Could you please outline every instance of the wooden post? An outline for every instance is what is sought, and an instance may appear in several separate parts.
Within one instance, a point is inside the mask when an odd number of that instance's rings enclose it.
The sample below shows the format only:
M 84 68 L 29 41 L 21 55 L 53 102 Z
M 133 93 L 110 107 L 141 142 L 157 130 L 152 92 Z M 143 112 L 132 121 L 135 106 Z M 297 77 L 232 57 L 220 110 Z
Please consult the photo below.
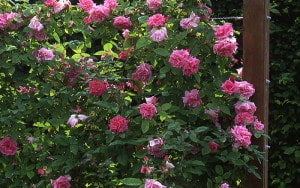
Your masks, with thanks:
M 268 116 L 269 90 L 268 86 L 269 78 L 269 11 L 269 0 L 244 0 L 243 3 L 243 56 L 244 61 L 243 66 L 243 79 L 253 84 L 256 91 L 254 95 L 251 99 L 257 106 L 256 117 L 265 124 L 265 133 L 268 133 Z M 268 165 L 267 161 L 265 161 L 260 164 L 257 162 L 254 163 L 259 167 L 259 173 L 262 177 L 261 181 L 252 175 L 247 175 L 246 179 L 242 187 L 251 188 L 268 188 Z M 267 160 L 268 155 L 267 146 L 268 142 L 266 138 L 260 139 L 253 139 L 253 143 L 258 144 L 261 151 L 264 151 Z

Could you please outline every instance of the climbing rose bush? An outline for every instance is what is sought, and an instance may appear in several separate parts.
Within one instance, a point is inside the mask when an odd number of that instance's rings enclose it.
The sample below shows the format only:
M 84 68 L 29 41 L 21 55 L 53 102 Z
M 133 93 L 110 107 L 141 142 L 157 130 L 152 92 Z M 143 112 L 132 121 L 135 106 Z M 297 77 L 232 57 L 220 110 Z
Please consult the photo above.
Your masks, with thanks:
M 120 0 L 106 0 L 102 1 L 84 0 L 75 1 L 63 0 L 41 0 L 31 4 L 26 1 L 11 1 L 5 0 L 0 2 L 0 79 L 0 121 L 1 125 L 0 138 L 0 187 L 132 187 L 236 187 L 244 183 L 244 176 L 249 173 L 261 178 L 252 162 L 264 160 L 259 147 L 253 144 L 256 139 L 264 135 L 264 124 L 256 116 L 257 107 L 251 99 L 255 92 L 255 86 L 242 78 L 240 73 L 233 68 L 238 61 L 236 54 L 238 46 L 233 25 L 224 21 L 213 21 L 213 6 L 209 0 L 196 1 L 186 0 L 140 0 L 136 1 Z

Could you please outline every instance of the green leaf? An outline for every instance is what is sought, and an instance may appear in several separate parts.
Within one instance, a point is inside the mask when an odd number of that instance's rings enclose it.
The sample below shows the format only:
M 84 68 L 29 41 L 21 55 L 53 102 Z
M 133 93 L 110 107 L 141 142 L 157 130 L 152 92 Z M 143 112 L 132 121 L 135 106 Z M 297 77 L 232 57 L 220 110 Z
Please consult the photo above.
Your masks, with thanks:
M 140 179 L 136 178 L 125 178 L 121 180 L 122 183 L 128 186 L 138 186 L 142 184 L 143 183 Z
M 207 182 L 207 186 L 205 187 L 209 188 L 213 188 L 213 184 L 211 179 L 208 179 Z
M 179 41 L 183 40 L 187 35 L 187 31 L 183 31 L 185 32 L 182 32 L 179 34 L 174 37 Z
M 194 134 L 196 133 L 191 131 L 189 137 L 193 142 L 198 143 L 199 141 L 199 139 L 198 139 L 196 134 Z
M 198 133 L 207 131 L 209 128 L 205 126 L 199 126 L 201 127 L 197 127 L 194 131 L 194 132 Z
M 136 49 L 135 47 L 136 50 L 144 47 L 151 43 L 152 42 L 148 39 L 150 38 L 145 37 L 141 37 L 140 40 L 139 38 L 136 44 Z
M 56 42 L 60 43 L 60 39 L 57 33 L 55 32 L 53 32 L 52 35 Z
M 216 165 L 215 168 L 216 173 L 219 175 L 223 175 L 223 169 L 221 165 Z
M 111 43 L 106 43 L 103 47 L 104 51 L 108 51 L 107 52 L 111 50 L 113 46 Z
M 149 130 L 149 121 L 147 120 L 143 120 L 142 122 L 141 129 L 142 127 L 142 132 L 145 133 Z
M 168 50 L 163 48 L 158 48 L 154 50 L 155 53 L 161 56 L 163 56 L 168 57 L 170 54 Z
M 166 103 L 161 106 L 161 107 L 163 111 L 169 110 L 172 106 L 171 103 Z

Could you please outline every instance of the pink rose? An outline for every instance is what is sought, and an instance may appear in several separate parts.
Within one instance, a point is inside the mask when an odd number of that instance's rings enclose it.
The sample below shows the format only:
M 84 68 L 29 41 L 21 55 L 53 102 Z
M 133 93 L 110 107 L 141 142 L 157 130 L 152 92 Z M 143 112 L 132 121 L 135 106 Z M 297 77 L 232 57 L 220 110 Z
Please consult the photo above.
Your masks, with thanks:
M 123 16 L 119 16 L 115 18 L 114 19 L 113 26 L 118 29 L 128 29 L 130 28 L 132 24 L 130 19 L 129 17 L 127 18 Z
M 183 50 L 173 50 L 173 51 L 169 58 L 169 63 L 170 63 L 172 67 L 177 68 L 182 68 L 184 64 L 186 59 L 190 57 L 189 51 L 187 50 L 181 49 Z
M 93 0 L 79 0 L 78 6 L 84 10 L 85 12 L 89 12 L 92 8 L 94 5 L 95 7 L 95 2 L 94 4 Z
M 128 125 L 129 121 L 125 118 L 121 116 L 116 116 L 111 119 L 110 118 L 109 127 L 110 131 L 114 132 L 115 133 L 120 133 L 124 132 L 128 129 Z
M 157 158 L 161 158 L 164 157 L 165 153 L 163 152 L 162 148 L 164 144 L 164 140 L 163 139 L 159 137 L 159 138 L 151 140 L 150 140 L 148 145 L 147 146 L 148 154 L 152 155 Z
M 185 60 L 185 61 L 182 68 L 183 74 L 183 75 L 187 76 L 191 76 L 191 75 L 196 73 L 198 72 L 198 68 L 199 66 L 200 60 L 191 56 L 186 59 Z
M 97 5 L 97 6 L 92 7 L 89 12 L 91 21 L 95 23 L 98 23 L 108 18 L 110 14 L 110 9 L 105 6 L 101 5 Z
M 260 121 L 257 119 L 255 119 L 253 127 L 255 131 L 263 131 L 264 129 L 264 124 Z
M 153 179 L 146 179 L 144 188 L 167 188 L 167 187 L 163 185 L 159 182 Z
M 213 49 L 214 53 L 222 57 L 232 57 L 235 52 L 236 52 L 238 44 L 237 43 L 235 38 L 230 38 L 232 39 L 227 39 L 216 41 L 213 47 Z
M 152 28 L 155 27 L 162 27 L 165 23 L 167 21 L 164 15 L 160 14 L 153 14 L 155 15 L 150 16 L 147 21 L 148 27 Z
M 223 92 L 228 94 L 231 95 L 238 92 L 238 88 L 236 84 L 234 84 L 236 83 L 232 81 L 228 79 L 229 80 L 227 80 L 223 83 L 221 87 Z
M 37 173 L 39 174 L 37 175 L 44 175 L 45 174 L 45 170 L 43 168 L 39 168 L 41 169 L 38 169 Z
M 67 122 L 67 124 L 68 124 L 72 127 L 70 128 L 74 128 L 79 122 L 79 121 L 84 122 L 87 118 L 89 116 L 87 116 L 83 114 L 72 114 L 69 118 Z
M 229 188 L 229 184 L 225 183 L 224 183 L 219 187 L 222 188 Z
M 122 35 L 124 38 L 128 38 L 129 36 L 130 31 L 128 29 L 124 29 L 122 33 Z
M 35 17 L 31 18 L 30 22 L 28 26 L 30 28 L 37 31 L 41 31 L 44 27 L 43 24 L 41 24 L 37 16 L 33 16 Z
M 132 74 L 132 79 L 135 80 L 139 80 L 145 83 L 150 79 L 152 75 L 151 66 L 152 65 L 145 63 L 144 63 L 140 64 L 140 65 L 136 67 L 136 71 L 133 73 Z
M 253 102 L 247 101 L 246 102 L 238 101 L 239 102 L 235 103 L 234 108 L 235 106 L 235 111 L 236 113 L 247 112 L 250 114 L 254 114 L 254 113 L 256 110 L 256 106 Z
M 145 97 L 146 103 L 150 103 L 157 106 L 158 104 L 159 106 L 159 104 L 156 97 L 154 96 L 150 96 L 152 97 L 147 97 L 149 98 Z
M 156 108 L 153 104 L 149 103 L 144 103 L 139 106 L 139 111 L 142 116 L 142 118 L 147 119 L 152 119 L 155 115 L 157 112 Z
M 45 48 L 41 48 L 40 50 L 36 51 L 33 52 L 33 54 L 36 58 L 38 62 L 42 61 L 43 60 L 51 60 L 55 57 L 54 56 L 53 50 L 49 50 Z
M 51 185 L 52 183 L 52 188 L 70 188 L 71 186 L 70 182 L 69 182 L 71 177 L 69 176 L 61 176 L 55 180 L 52 180 Z
M 153 27 L 150 31 L 150 33 L 149 31 L 150 37 L 151 39 L 156 42 L 160 42 L 166 39 L 167 37 L 168 39 L 167 31 L 166 27 L 162 27 L 158 28 L 157 27 Z
M 248 130 L 245 125 L 235 125 L 230 131 L 234 138 L 235 143 L 233 145 L 234 148 L 238 148 L 242 146 L 245 148 L 248 148 L 251 143 L 251 139 L 252 135 Z
M 71 2 L 68 0 L 59 0 L 54 6 L 54 13 L 57 14 L 61 11 L 63 10 L 70 5 L 71 5 Z
M 162 3 L 162 0 L 147 0 L 147 5 L 149 9 L 153 11 L 157 10 L 161 7 Z
M 123 51 L 118 54 L 118 59 L 123 60 L 129 59 L 128 58 L 129 53 L 127 51 Z
M 219 117 L 218 112 L 219 114 L 220 110 L 219 108 L 214 110 L 210 109 L 206 109 L 205 112 L 205 114 L 207 114 L 211 116 L 212 120 L 216 127 L 217 126 L 219 128 L 220 128 L 220 124 L 218 119 Z
M 215 142 L 212 141 L 208 143 L 210 151 L 214 151 L 218 150 L 219 145 Z
M 180 21 L 180 26 L 184 29 L 188 30 L 194 28 L 196 28 L 197 27 L 199 22 L 200 22 L 200 17 L 198 16 L 193 12 L 192 12 L 189 18 L 185 18 Z
M 145 174 L 150 174 L 154 169 L 154 167 L 149 167 L 142 165 L 141 170 L 140 168 L 140 173 Z
M 43 28 L 41 31 L 33 30 L 27 33 L 26 32 L 26 37 L 28 38 L 32 38 L 32 37 L 36 39 L 38 41 L 45 41 L 47 38 L 46 32 Z
M 202 99 L 200 98 L 198 94 L 199 90 L 198 89 L 194 89 L 190 91 L 185 91 L 185 97 L 184 95 L 183 100 L 184 106 L 186 106 L 190 107 L 195 108 L 198 106 L 202 103 Z
M 17 144 L 14 140 L 7 136 L 8 137 L 4 137 L 0 142 L 0 151 L 3 155 L 8 156 L 15 155 L 15 154 L 18 149 Z
M 248 82 L 246 81 L 242 81 L 240 82 L 236 81 L 235 84 L 236 84 L 238 88 L 238 93 L 239 91 L 240 95 L 246 99 L 249 99 L 255 92 L 254 86 Z
M 200 9 L 205 9 L 201 11 L 204 12 L 200 14 L 200 18 L 204 20 L 209 20 L 211 15 L 212 15 L 212 9 L 209 7 L 204 3 L 199 3 L 198 6 Z
M 108 8 L 110 8 L 108 9 L 112 11 L 116 10 L 116 7 L 117 9 L 118 4 L 117 0 L 104 0 L 104 6 Z
M 223 25 L 216 28 L 215 29 L 215 33 L 214 33 L 217 40 L 222 40 L 227 38 L 228 37 L 233 36 L 233 28 L 231 24 L 227 23 L 223 24 Z
M 107 90 L 107 86 L 106 82 L 97 80 L 93 80 L 89 82 L 89 93 L 92 95 L 96 96 L 100 96 L 104 94 Z
M 247 112 L 242 112 L 238 113 L 235 117 L 234 121 L 236 125 L 241 125 L 250 124 L 254 122 L 254 118 L 253 114 L 251 114 Z

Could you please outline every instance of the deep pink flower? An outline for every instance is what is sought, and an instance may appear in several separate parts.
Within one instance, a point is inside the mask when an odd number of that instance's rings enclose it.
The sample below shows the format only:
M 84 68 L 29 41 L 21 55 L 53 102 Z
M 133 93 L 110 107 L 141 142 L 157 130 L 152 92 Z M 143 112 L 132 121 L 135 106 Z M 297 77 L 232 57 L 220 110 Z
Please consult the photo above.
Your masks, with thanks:
M 123 60 L 129 59 L 128 58 L 129 53 L 127 51 L 123 51 L 118 54 L 118 59 Z
M 154 167 L 149 167 L 142 165 L 141 170 L 140 168 L 140 173 L 145 174 L 150 174 L 154 169 Z
M 199 96 L 198 94 L 199 90 L 197 89 L 193 89 L 190 91 L 185 91 L 185 97 L 184 95 L 183 100 L 184 106 L 186 106 L 190 107 L 195 108 L 200 105 L 201 105 L 202 101 L 202 100 Z
M 255 131 L 260 131 L 264 130 L 264 124 L 260 121 L 257 119 L 255 119 L 253 127 Z
M 90 81 L 89 84 L 89 93 L 92 95 L 96 96 L 100 96 L 104 94 L 107 90 L 107 86 L 106 82 L 94 79 L 95 80 Z
M 94 8 L 95 4 L 93 0 L 79 0 L 78 6 L 84 10 L 85 12 L 89 12 L 92 8 L 93 6 Z
M 15 22 L 14 19 L 17 18 L 21 18 L 21 15 L 17 13 L 11 12 L 12 13 L 8 13 L 0 14 L 0 30 L 4 30 L 7 27 L 12 30 L 16 30 L 21 27 L 22 23 L 22 21 L 20 22 Z
M 83 114 L 72 114 L 69 118 L 67 122 L 67 124 L 68 124 L 72 127 L 70 128 L 74 128 L 79 122 L 79 121 L 84 122 L 87 118 L 89 116 L 87 116 Z
M 37 170 L 38 175 L 44 175 L 45 174 L 45 170 L 42 168 L 41 168 Z
M 151 39 L 156 42 L 160 42 L 166 39 L 167 37 L 168 39 L 167 31 L 166 27 L 162 27 L 158 28 L 157 27 L 153 27 L 150 31 L 150 33 L 149 31 L 150 37 Z
M 148 154 L 152 155 L 157 158 L 161 158 L 164 157 L 165 153 L 163 152 L 162 148 L 164 144 L 164 140 L 163 139 L 159 137 L 159 138 L 151 140 L 150 140 L 148 145 L 147 146 Z
M 128 128 L 128 125 L 129 121 L 125 118 L 119 115 L 117 116 L 116 116 L 111 119 L 110 118 L 109 127 L 110 131 L 116 133 L 121 133 L 125 132 Z
M 51 60 L 55 57 L 54 56 L 53 50 L 49 50 L 45 48 L 41 48 L 40 50 L 36 51 L 33 52 L 33 55 L 37 58 L 35 59 L 39 62 L 45 60 Z
M 234 83 L 236 82 L 234 82 L 229 79 L 227 80 L 223 83 L 221 87 L 223 92 L 228 94 L 231 95 L 238 92 L 238 88 L 236 84 Z
M 215 142 L 212 141 L 208 143 L 210 151 L 214 151 L 218 150 L 219 145 Z
M 97 5 L 97 6 L 92 7 L 89 12 L 91 21 L 95 23 L 98 23 L 108 18 L 110 14 L 110 9 L 105 6 L 101 5 Z
M 220 26 L 215 28 L 215 38 L 218 40 L 222 40 L 227 38 L 231 36 L 233 36 L 233 28 L 231 24 L 227 23 L 224 24 Z
M 152 75 L 151 66 L 152 65 L 145 63 L 144 63 L 140 64 L 140 65 L 136 67 L 136 71 L 133 73 L 132 74 L 132 79 L 137 80 L 139 80 L 145 83 L 150 79 Z
M 187 76 L 191 76 L 193 74 L 197 73 L 198 71 L 200 60 L 191 56 L 186 59 L 185 60 L 182 68 L 183 74 L 183 75 Z
M 45 6 L 50 7 L 52 6 L 53 8 L 55 6 L 57 2 L 55 1 L 57 0 L 46 0 L 44 3 Z
M 163 185 L 159 182 L 153 179 L 147 179 L 145 180 L 145 184 L 144 188 L 167 188 L 167 187 Z
M 235 143 L 233 145 L 234 148 L 238 148 L 242 146 L 242 147 L 247 148 L 248 148 L 251 143 L 251 139 L 252 135 L 246 127 L 245 125 L 236 125 L 232 127 L 230 131 L 234 138 Z
M 155 14 L 151 16 L 150 16 L 147 21 L 147 23 L 149 28 L 158 27 L 162 27 L 165 23 L 167 21 L 164 15 L 160 14 Z
M 3 138 L 0 142 L 0 151 L 3 155 L 8 156 L 16 155 L 15 154 L 18 149 L 17 144 L 12 138 L 11 138 L 7 136 Z
M 239 91 L 240 95 L 246 99 L 249 99 L 255 92 L 255 90 L 253 84 L 250 83 L 246 81 L 236 81 L 235 84 L 236 84 L 238 88 L 238 93 Z
M 191 56 L 190 55 L 188 50 L 180 49 L 182 50 L 173 50 L 173 51 L 169 58 L 169 63 L 170 63 L 172 67 L 177 68 L 182 68 L 186 59 L 187 59 Z
M 37 16 L 33 16 L 35 17 L 31 18 L 30 22 L 28 26 L 30 28 L 37 31 L 41 31 L 44 27 L 43 25 L 39 20 Z
M 132 24 L 130 19 L 129 17 L 119 16 L 114 18 L 113 26 L 118 29 L 128 29 L 130 28 Z
M 256 106 L 253 102 L 247 101 L 246 102 L 238 101 L 239 102 L 235 103 L 234 108 L 235 106 L 235 111 L 236 113 L 247 112 L 250 114 L 254 114 L 254 113 L 256 110 Z
M 250 124 L 254 122 L 254 118 L 253 114 L 251 114 L 247 112 L 241 112 L 237 114 L 236 115 L 234 121 L 236 125 L 241 125 Z
M 147 119 L 152 119 L 155 115 L 157 112 L 156 107 L 151 103 L 142 103 L 144 104 L 140 104 L 139 107 L 139 111 L 142 116 L 142 118 Z
M 222 57 L 232 57 L 235 52 L 236 52 L 238 44 L 237 43 L 235 38 L 227 39 L 229 38 L 217 41 L 216 41 L 213 47 L 213 49 L 214 53 Z
M 193 12 L 192 12 L 189 18 L 185 18 L 180 21 L 180 26 L 184 29 L 188 30 L 194 28 L 196 28 L 197 27 L 199 22 L 200 22 L 200 17 L 198 16 Z
M 224 182 L 221 186 L 220 184 L 220 188 L 229 188 L 229 184 L 225 183 Z
M 159 9 L 160 8 L 162 4 L 162 0 L 147 0 L 147 2 L 146 2 L 149 9 L 150 10 L 154 11 Z
M 118 4 L 117 0 L 104 0 L 104 6 L 105 6 L 111 10 L 112 11 L 116 10 L 116 9 L 118 5 Z
M 61 176 L 55 180 L 52 180 L 51 182 L 52 188 L 70 188 L 71 186 L 70 182 L 69 182 L 71 178 L 70 176 Z

